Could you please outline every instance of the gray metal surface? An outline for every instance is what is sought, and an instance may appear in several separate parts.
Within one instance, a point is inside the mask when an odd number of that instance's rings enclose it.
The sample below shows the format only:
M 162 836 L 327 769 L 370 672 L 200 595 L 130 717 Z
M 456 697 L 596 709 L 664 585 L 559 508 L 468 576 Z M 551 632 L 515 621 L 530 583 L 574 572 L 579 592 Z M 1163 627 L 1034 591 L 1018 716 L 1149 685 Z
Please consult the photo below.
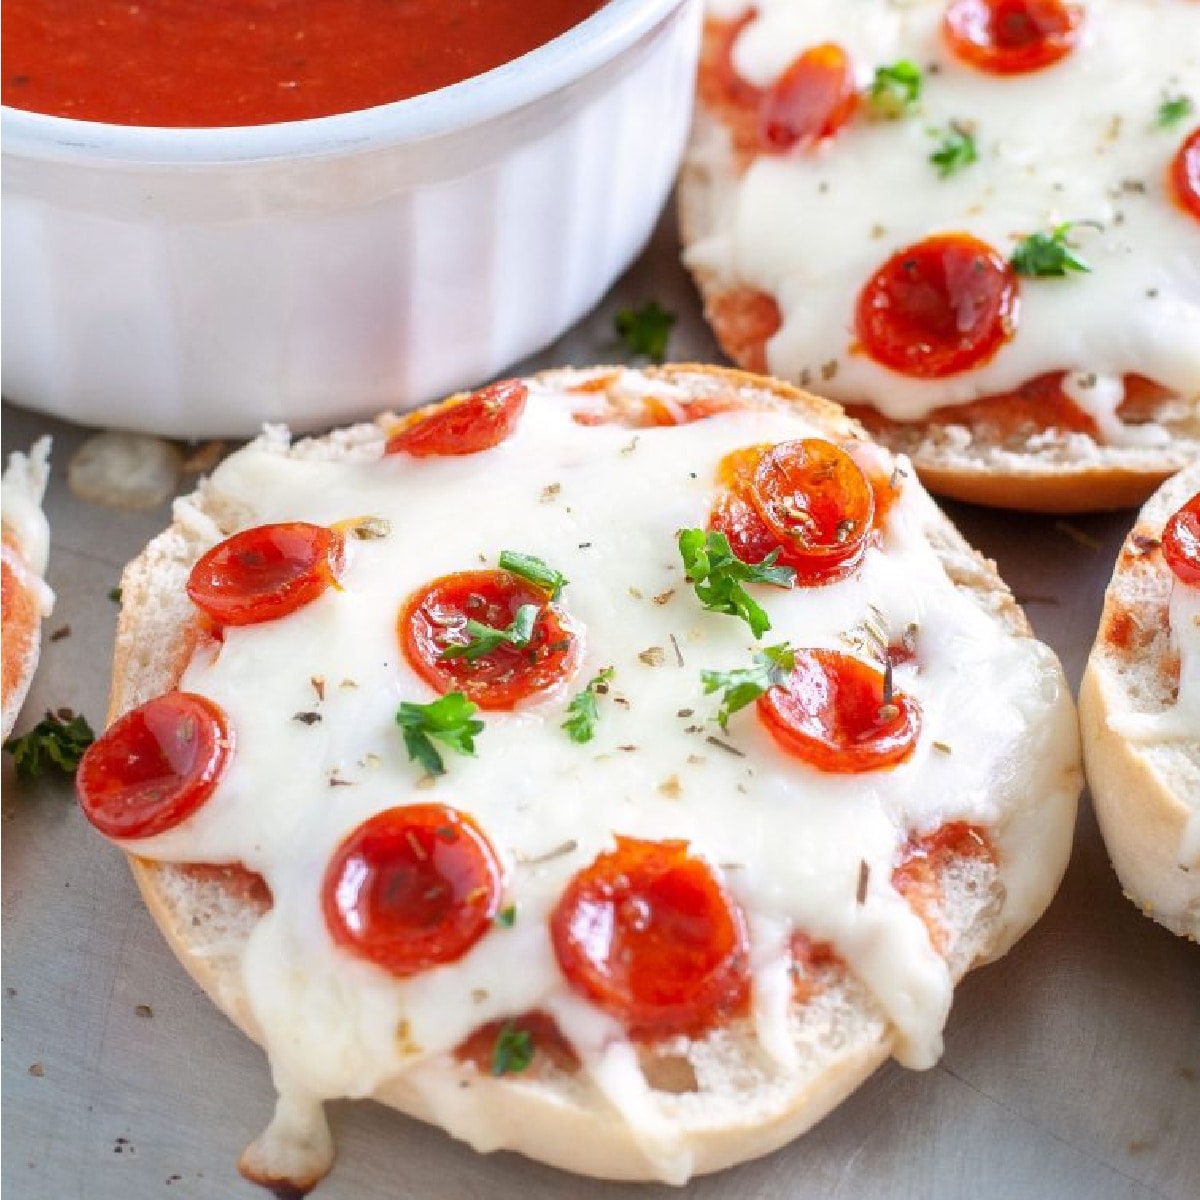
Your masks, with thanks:
M 1128 1200 L 1200 1198 L 1200 947 L 1182 942 L 1141 916 L 1121 896 L 1085 798 L 1070 871 L 1047 917 L 1007 958 L 968 977 L 955 1001 L 940 1065 L 920 1074 L 889 1065 L 807 1137 L 769 1158 L 688 1186 L 696 1200 L 971 1198 Z M 86 826 L 64 781 L 17 786 L 6 755 L 3 778 L 3 1193 L 6 1200 L 145 1200 L 163 1197 L 262 1197 L 236 1175 L 235 1158 L 270 1116 L 273 1094 L 264 1057 L 221 1016 L 178 966 L 143 908 L 121 856 Z M 44 430 L 55 434 L 55 481 L 47 505 L 54 536 L 49 575 L 59 599 L 47 644 L 19 729 L 48 709 L 69 705 L 102 724 L 116 607 L 108 597 L 122 566 L 167 519 L 167 510 L 131 516 L 75 500 L 63 484 L 64 465 L 86 432 L 5 406 L 2 433 L 6 450 L 23 447 Z M 482 1157 L 429 1128 L 373 1104 L 333 1105 L 340 1161 L 315 1196 L 335 1198 L 530 1200 L 555 1196 L 652 1200 L 680 1194 L 666 1187 L 633 1188 L 576 1179 L 507 1154 Z M 951 513 L 972 542 L 993 557 L 1076 685 L 1094 632 L 1104 586 L 1130 514 L 1058 522 L 955 506 Z M 597 311 L 532 365 L 587 363 L 619 357 L 611 331 L 614 308 L 654 297 L 681 315 L 671 347 L 674 358 L 718 359 L 689 283 L 678 266 L 674 229 L 667 219 L 644 256 Z

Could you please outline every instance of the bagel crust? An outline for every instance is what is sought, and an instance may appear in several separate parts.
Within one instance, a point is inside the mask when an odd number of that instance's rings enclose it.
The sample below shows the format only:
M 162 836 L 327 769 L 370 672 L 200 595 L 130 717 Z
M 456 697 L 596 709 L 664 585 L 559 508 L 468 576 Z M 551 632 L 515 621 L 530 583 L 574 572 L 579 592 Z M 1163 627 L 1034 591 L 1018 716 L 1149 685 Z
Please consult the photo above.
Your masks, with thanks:
M 840 961 L 816 954 L 786 1007 L 790 1068 L 785 1071 L 759 1046 L 752 1016 L 735 1016 L 709 1033 L 640 1044 L 583 1067 L 570 1048 L 539 1042 L 527 1071 L 496 1077 L 464 1050 L 426 1055 L 370 1087 L 370 1094 L 410 1115 L 433 1122 L 482 1151 L 513 1149 L 549 1164 L 586 1175 L 621 1180 L 660 1179 L 675 1183 L 767 1153 L 791 1140 L 826 1115 L 893 1053 L 913 1058 L 904 1035 L 871 988 Z M 1039 715 L 1026 735 L 1040 756 L 988 831 L 989 853 L 953 848 L 942 856 L 917 857 L 905 894 L 952 978 L 1005 953 L 1050 903 L 1066 865 L 1081 779 L 1073 709 L 1058 664 L 1038 647 L 1040 695 L 1027 698 Z M 276 1035 L 245 984 L 246 956 L 273 910 L 271 890 L 257 873 L 232 862 L 198 866 L 169 841 L 173 861 L 148 853 L 146 845 L 126 845 L 133 872 L 147 905 L 185 968 L 244 1033 L 271 1049 Z M 256 521 L 243 499 L 223 493 L 219 474 L 177 505 L 175 523 L 124 571 L 109 720 L 179 684 L 196 645 L 196 619 L 183 589 L 192 565 L 215 541 Z M 680 365 L 637 373 L 618 368 L 547 372 L 535 384 L 572 393 L 605 395 L 619 419 L 623 404 L 659 387 L 688 402 L 734 394 L 743 405 L 797 414 L 843 445 L 858 443 L 865 435 L 837 406 L 773 380 L 711 367 Z M 320 1113 L 320 1096 L 287 1087 L 273 1058 L 282 1098 L 270 1127 L 242 1156 L 242 1173 L 267 1185 L 308 1189 L 329 1169 L 333 1148 Z M 995 635 L 1035 647 L 1028 624 L 989 562 L 970 549 L 944 516 L 935 514 L 928 534 L 944 572 Z M 377 421 L 289 447 L 276 430 L 266 436 L 280 460 L 371 463 L 396 419 L 385 415 Z M 613 1101 L 614 1087 L 632 1072 L 647 1082 L 637 1117 Z M 568 1032 L 578 1015 L 569 1005 L 550 1008 L 553 1019 Z
M 1105 599 L 1098 635 L 1090 655 L 1080 690 L 1080 717 L 1086 772 L 1097 818 L 1116 873 L 1127 895 L 1148 916 L 1190 941 L 1200 938 L 1200 839 L 1196 835 L 1200 795 L 1200 727 L 1155 735 L 1153 723 L 1172 711 L 1178 699 L 1179 656 L 1171 641 L 1168 606 L 1175 583 L 1158 544 L 1166 520 L 1200 489 L 1200 461 L 1166 482 L 1143 508 L 1120 553 Z
M 950 378 L 914 379 L 896 369 L 869 374 L 844 275 L 858 287 L 874 264 L 937 233 L 980 233 L 1002 250 L 1034 213 L 1057 211 L 1053 192 L 1043 201 L 1026 195 L 1025 162 L 1050 163 L 1058 149 L 1036 143 L 1042 127 L 1021 123 L 999 132 L 1009 98 L 1025 90 L 1054 105 L 1095 105 L 1095 95 L 1051 93 L 1057 70 L 1000 76 L 963 70 L 933 25 L 945 6 L 926 0 L 907 5 L 873 6 L 855 16 L 787 0 L 709 0 L 693 129 L 677 192 L 685 260 L 701 294 L 707 319 L 727 356 L 745 368 L 768 372 L 839 399 L 889 450 L 909 456 L 925 485 L 939 496 L 1022 511 L 1068 513 L 1114 510 L 1142 503 L 1160 483 L 1200 455 L 1200 361 L 1187 347 L 1200 345 L 1200 297 L 1188 290 L 1178 309 L 1191 315 L 1174 328 L 1171 386 L 1148 385 L 1131 358 L 1102 367 L 1087 358 L 1088 333 L 1083 319 L 1036 351 L 1037 367 L 1022 377 L 1002 371 L 1003 383 L 975 382 L 1023 344 L 1023 313 L 999 352 Z M 779 152 L 764 149 L 759 116 L 789 58 L 820 42 L 848 47 L 858 82 L 883 53 L 930 63 L 914 112 L 880 118 L 864 88 L 846 125 L 817 143 Z M 1162 184 L 1158 157 L 1171 135 L 1122 141 L 1141 150 L 1121 170 L 1144 175 L 1136 204 L 1154 204 L 1154 216 L 1121 211 L 1111 217 L 1124 230 L 1123 254 L 1138 254 L 1170 271 L 1186 256 L 1195 231 Z M 948 180 L 931 168 L 925 143 L 956 97 L 978 123 L 978 160 Z M 1107 0 L 1088 15 L 1095 24 L 1112 20 L 1150 32 L 1161 17 L 1180 22 L 1184 41 L 1200 38 L 1200 18 L 1176 5 L 1168 12 Z M 1101 197 L 1113 163 L 1107 149 L 1071 167 L 1071 181 Z M 1095 49 L 1090 40 L 1057 71 L 1064 80 L 1095 80 L 1081 61 Z M 1159 293 L 1152 285 L 1119 307 L 1142 303 L 1148 322 Z M 1059 281 L 1021 278 L 1021 296 L 1040 288 L 1039 303 Z M 1126 340 L 1139 355 L 1161 335 L 1149 332 Z M 1104 289 L 1105 267 L 1099 266 L 1079 284 Z M 1072 141 L 1090 144 L 1092 108 Z M 1092 355 L 1126 336 L 1091 338 Z M 1109 408 L 1094 400 L 1107 385 L 1118 389 Z M 1104 119 L 1122 101 L 1104 93 Z M 1169 223 L 1172 250 L 1155 237 Z M 1061 374 L 1072 386 L 1041 387 Z M 971 187 L 1000 161 L 986 186 Z M 1139 246 L 1132 225 L 1152 235 Z M 976 202 L 956 209 L 958 195 Z

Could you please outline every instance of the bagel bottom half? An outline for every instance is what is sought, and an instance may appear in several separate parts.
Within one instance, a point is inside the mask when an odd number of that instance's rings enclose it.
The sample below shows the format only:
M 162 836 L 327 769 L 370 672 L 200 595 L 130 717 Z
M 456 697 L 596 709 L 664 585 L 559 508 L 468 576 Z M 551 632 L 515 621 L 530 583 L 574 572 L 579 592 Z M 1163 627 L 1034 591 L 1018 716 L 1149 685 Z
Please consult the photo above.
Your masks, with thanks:
M 736 1021 L 698 1039 L 676 1038 L 638 1051 L 656 1102 L 649 1129 L 619 1118 L 596 1084 L 560 1057 L 538 1046 L 529 1071 L 496 1079 L 468 1058 L 442 1054 L 384 1085 L 375 1098 L 446 1129 L 481 1150 L 512 1149 L 558 1167 L 602 1178 L 678 1182 L 772 1151 L 816 1123 L 894 1052 L 899 1036 L 865 986 L 835 961 L 815 966 L 792 1004 L 790 1027 L 797 1068 L 783 1073 L 759 1047 L 747 1023 Z M 1032 740 L 1051 749 L 1059 769 L 1020 814 L 1007 814 L 1002 844 L 1010 849 L 1037 839 L 1041 849 L 1022 882 L 1033 899 L 1019 919 L 1005 911 L 1005 889 L 993 860 L 967 855 L 951 857 L 927 883 L 928 913 L 954 978 L 1006 952 L 1051 900 L 1067 863 L 1079 785 L 1073 708 L 1056 668 L 1044 686 L 1054 694 L 1052 717 Z M 263 1041 L 239 973 L 242 951 L 271 900 L 263 882 L 236 865 L 177 865 L 130 856 L 132 869 L 149 909 L 184 966 L 224 1012 L 253 1039 Z M 124 571 L 109 720 L 176 685 L 191 653 L 195 614 L 184 592 L 188 571 L 211 541 L 188 522 L 184 505 L 173 525 Z M 835 406 L 775 381 L 709 367 L 677 366 L 646 372 L 699 396 L 735 391 L 752 403 L 793 406 L 836 439 L 859 439 L 862 430 Z M 974 552 L 944 518 L 930 534 L 949 578 L 1006 636 L 1032 637 L 1029 625 L 989 562 Z M 309 1187 L 328 1167 L 328 1134 L 277 1115 L 290 1130 L 291 1158 L 251 1147 L 242 1168 L 253 1177 Z M 291 447 L 289 455 L 323 457 L 357 453 L 383 441 L 390 418 Z M 247 516 L 205 481 L 189 503 L 226 534 L 241 526 Z

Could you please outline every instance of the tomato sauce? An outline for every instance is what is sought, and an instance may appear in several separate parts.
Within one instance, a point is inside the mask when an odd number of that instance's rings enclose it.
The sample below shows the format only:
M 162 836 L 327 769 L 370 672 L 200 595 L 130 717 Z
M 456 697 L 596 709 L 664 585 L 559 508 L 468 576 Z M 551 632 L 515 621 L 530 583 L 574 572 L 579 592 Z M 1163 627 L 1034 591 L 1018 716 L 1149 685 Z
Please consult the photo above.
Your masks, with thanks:
M 205 127 L 256 125 L 344 113 L 412 97 L 470 78 L 514 59 L 566 32 L 603 6 L 606 0 L 5 0 L 2 102 L 17 108 L 78 119 L 136 126 Z

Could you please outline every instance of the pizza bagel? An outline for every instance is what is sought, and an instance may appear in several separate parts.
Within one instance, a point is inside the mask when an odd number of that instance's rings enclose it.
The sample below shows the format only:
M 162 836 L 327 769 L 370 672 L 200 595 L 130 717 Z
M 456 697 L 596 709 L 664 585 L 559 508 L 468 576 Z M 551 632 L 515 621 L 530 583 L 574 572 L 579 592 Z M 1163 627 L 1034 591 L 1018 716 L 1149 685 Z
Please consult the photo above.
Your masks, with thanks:
M 930 490 L 958 499 L 1030 511 L 1075 512 L 1129 507 L 1200 454 L 1200 99 L 1188 83 L 1200 77 L 1200 8 L 1190 0 L 866 0 L 852 5 L 814 0 L 708 0 L 696 118 L 678 192 L 685 253 L 719 342 L 734 362 L 811 388 L 847 406 L 885 446 L 908 455 Z
M 82 761 L 77 786 L 86 816 L 128 855 L 148 906 L 185 967 L 268 1056 L 279 1097 L 274 1119 L 241 1158 L 243 1174 L 274 1187 L 308 1189 L 330 1168 L 334 1150 L 321 1105 L 337 1097 L 376 1097 L 485 1151 L 507 1148 L 587 1176 L 677 1182 L 774 1150 L 822 1118 L 890 1056 L 918 1069 L 936 1062 L 956 979 L 1006 952 L 1051 902 L 1068 859 L 1081 776 L 1074 707 L 1057 660 L 1034 636 L 1003 582 L 931 502 L 906 461 L 877 446 L 837 406 L 775 381 L 711 367 L 564 370 L 495 384 L 431 408 L 295 443 L 278 428 L 232 455 L 175 507 L 174 524 L 125 570 L 108 729 Z

